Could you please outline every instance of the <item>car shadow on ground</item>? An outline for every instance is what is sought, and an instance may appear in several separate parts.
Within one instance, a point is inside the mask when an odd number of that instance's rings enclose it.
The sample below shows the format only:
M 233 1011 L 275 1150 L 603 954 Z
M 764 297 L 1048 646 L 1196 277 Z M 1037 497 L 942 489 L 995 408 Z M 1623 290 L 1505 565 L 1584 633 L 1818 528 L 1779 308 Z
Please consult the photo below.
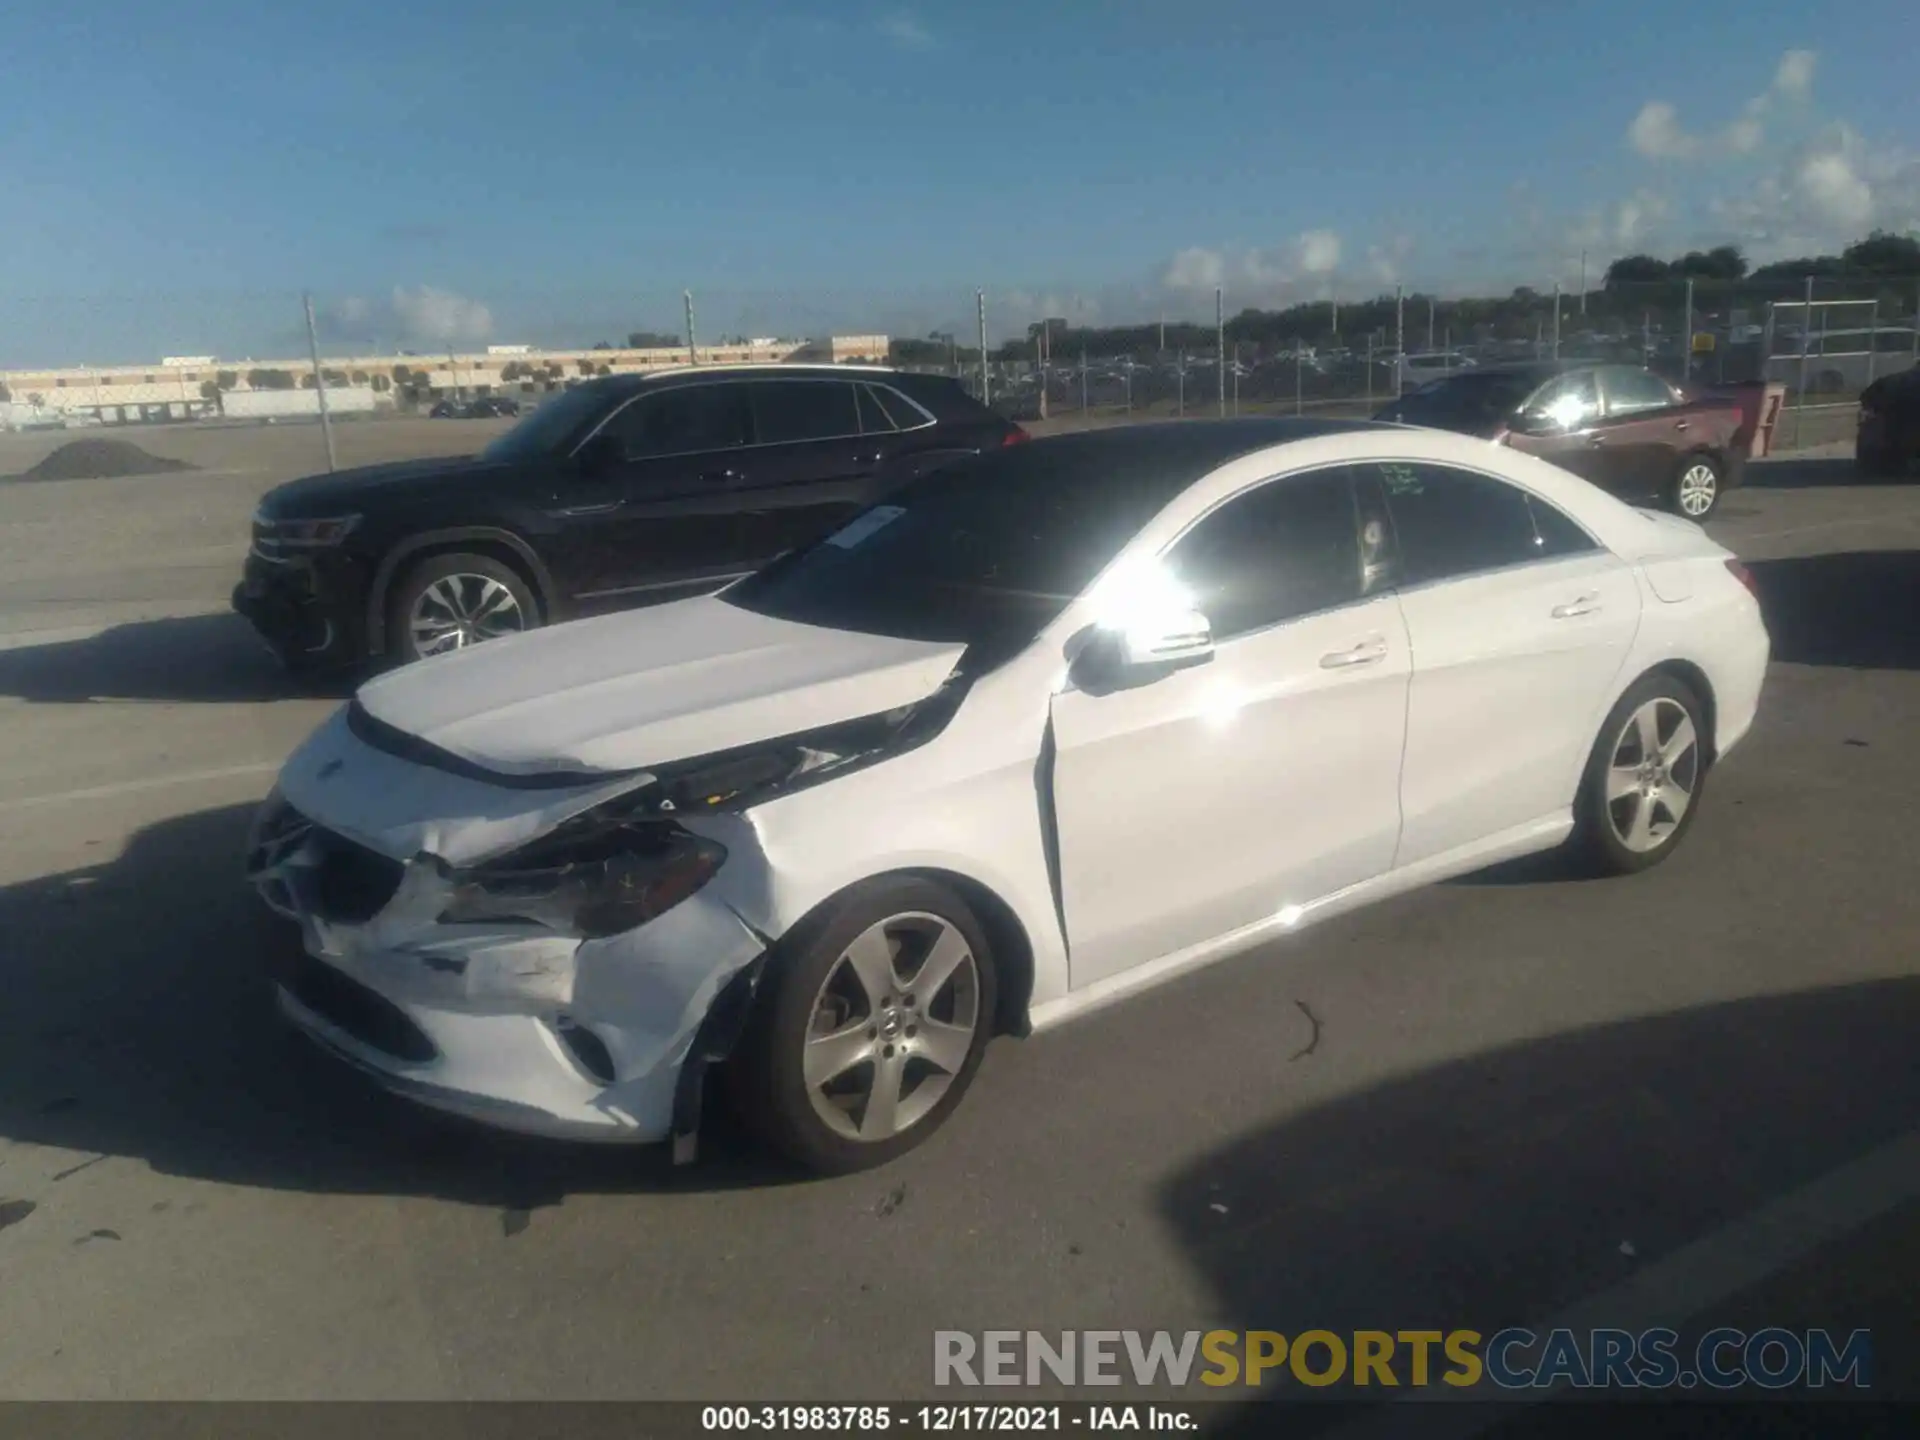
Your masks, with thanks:
M 125 623 L 87 638 L 0 651 L 0 694 L 39 703 L 86 703 L 97 700 L 205 703 L 256 703 L 298 698 L 346 698 L 354 684 L 351 677 L 296 678 L 289 675 L 238 614 L 211 614 Z
M 1854 668 L 1920 669 L 1920 550 L 1883 550 L 1831 553 L 1747 562 L 1758 586 L 1762 609 L 1772 640 L 1772 659 L 1786 663 Z
M 1920 1094 L 1911 1040 L 1920 1024 L 1920 976 L 1722 1002 L 1559 1033 L 1404 1073 L 1221 1145 L 1171 1175 L 1160 1190 L 1160 1217 L 1211 1285 L 1223 1326 L 1282 1332 L 1469 1328 L 1487 1337 L 1508 1325 L 1533 1326 L 1630 1280 L 1647 1287 L 1600 1324 L 1686 1327 L 1704 1317 L 1744 1327 L 1873 1329 L 1875 1384 L 1920 1399 L 1920 1293 L 1902 1272 L 1920 1217 L 1913 1195 L 1893 1211 L 1894 1243 L 1860 1228 L 1862 1216 L 1830 1224 L 1822 1200 L 1803 1199 L 1785 1233 L 1818 1252 L 1804 1260 L 1815 1279 L 1744 1276 L 1725 1262 L 1693 1265 L 1688 1275 L 1726 1277 L 1717 1296 L 1647 1274 L 1674 1252 L 1911 1134 Z M 1367 1400 L 1347 1384 L 1312 1393 L 1281 1367 L 1260 1390 L 1264 1398 Z M 1540 1435 L 1565 1434 L 1566 1407 L 1549 1407 Z M 1288 1433 L 1295 1433 L 1316 1407 L 1287 1406 Z M 1393 1362 L 1405 1395 L 1409 1360 L 1404 1348 Z M 1419 1405 L 1405 1414 L 1408 1434 L 1418 1435 Z
M 278 1017 L 267 969 L 271 947 L 290 938 L 240 878 L 251 806 L 243 804 L 163 821 L 138 833 L 117 860 L 0 889 L 0 1140 L 61 1147 L 81 1155 L 138 1157 L 162 1173 L 244 1185 L 330 1193 L 375 1193 L 443 1198 L 520 1215 L 575 1193 L 759 1187 L 795 1177 L 742 1141 L 717 1103 L 698 1165 L 675 1169 L 662 1146 L 566 1146 L 500 1135 L 396 1100 L 286 1027 Z M 24 1200 L 17 1166 L 7 1193 Z

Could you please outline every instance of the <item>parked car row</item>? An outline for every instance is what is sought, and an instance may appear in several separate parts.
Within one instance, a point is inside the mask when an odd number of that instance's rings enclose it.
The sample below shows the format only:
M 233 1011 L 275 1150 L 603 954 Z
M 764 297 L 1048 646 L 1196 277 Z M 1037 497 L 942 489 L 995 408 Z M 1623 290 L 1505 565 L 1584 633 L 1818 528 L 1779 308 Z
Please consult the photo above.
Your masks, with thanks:
M 428 411 L 429 419 L 485 419 L 518 417 L 521 407 L 517 401 L 503 396 L 483 396 L 469 401 L 447 399 L 436 402 Z
M 1443 379 L 1411 408 L 1440 424 L 1243 419 L 1091 431 L 1032 442 L 939 376 L 782 367 L 596 380 L 555 397 L 473 459 L 378 467 L 286 485 L 263 500 L 238 604 L 296 664 L 423 657 L 367 683 L 289 759 L 250 837 L 247 872 L 268 907 L 295 923 L 274 959 L 280 1008 L 298 1029 L 402 1095 L 497 1126 L 563 1137 L 673 1143 L 676 1160 L 692 1158 L 710 1069 L 769 1144 L 818 1172 L 871 1167 L 924 1142 L 961 1103 L 994 1035 L 1039 1030 L 1325 917 L 1506 858 L 1565 845 L 1578 864 L 1620 874 L 1659 864 L 1689 833 L 1709 776 L 1752 725 L 1770 647 L 1748 574 L 1695 524 L 1626 505 L 1543 456 L 1629 454 L 1690 513 L 1709 511 L 1672 466 L 1724 459 L 1724 416 L 1609 370 Z

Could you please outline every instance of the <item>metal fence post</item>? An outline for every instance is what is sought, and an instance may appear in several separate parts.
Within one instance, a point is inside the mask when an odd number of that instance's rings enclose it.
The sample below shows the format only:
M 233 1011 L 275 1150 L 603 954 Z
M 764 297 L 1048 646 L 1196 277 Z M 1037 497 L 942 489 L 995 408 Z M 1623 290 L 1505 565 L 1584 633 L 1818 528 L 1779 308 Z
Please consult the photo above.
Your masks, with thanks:
M 1367 341 L 1365 372 L 1365 401 L 1366 407 L 1370 412 L 1373 407 L 1373 385 L 1375 358 L 1374 336 L 1370 332 Z
M 1090 411 L 1089 396 L 1089 384 L 1087 352 L 1083 344 L 1081 352 L 1080 365 L 1082 416 L 1086 415 Z
M 1220 418 L 1225 418 L 1227 413 L 1226 359 L 1224 333 L 1224 306 L 1223 289 L 1216 286 L 1216 355 L 1218 375 L 1218 411 Z
M 1809 358 L 1809 343 L 1811 332 L 1814 279 L 1810 274 L 1805 281 L 1805 290 L 1798 385 L 1795 403 L 1795 440 L 1796 446 L 1800 443 L 1804 420 L 1803 414 L 1807 386 Z
M 1879 302 L 1876 294 L 1869 311 L 1868 356 L 1867 363 L 1866 384 L 1871 385 L 1875 379 L 1877 364 L 1877 355 Z
M 1395 355 L 1394 360 L 1395 375 L 1394 396 L 1396 400 L 1404 393 L 1404 286 L 1396 285 Z
M 1177 379 L 1176 418 L 1184 418 L 1184 385 L 1186 370 L 1186 359 L 1183 347 L 1178 353 L 1176 375 Z
M 1240 342 L 1236 340 L 1234 344 L 1233 377 L 1232 381 L 1233 389 L 1232 414 L 1237 418 L 1240 413 L 1240 373 L 1239 348 Z
M 988 359 L 986 310 L 983 290 L 976 289 L 976 309 L 979 347 L 981 400 L 984 405 L 990 402 L 990 375 Z
M 689 363 L 697 366 L 698 360 L 696 342 L 693 298 L 690 289 L 683 292 L 684 317 Z
M 1684 315 L 1682 340 L 1683 358 L 1683 381 L 1690 381 L 1692 370 L 1692 353 L 1694 318 L 1694 279 L 1690 276 L 1685 283 Z
M 317 332 L 312 298 L 309 292 L 302 297 L 314 380 L 329 473 L 337 471 L 337 462 L 329 408 L 317 340 Z
M 1562 283 L 1556 279 L 1553 296 L 1552 337 L 1552 358 L 1556 361 L 1560 358 L 1561 335 Z
M 1300 339 L 1296 335 L 1295 344 L 1295 414 L 1299 417 L 1303 412 L 1303 352 Z
M 1125 407 L 1126 415 L 1130 418 L 1133 412 L 1132 379 L 1134 367 L 1134 359 L 1130 356 L 1126 359 L 1123 372 L 1125 388 Z

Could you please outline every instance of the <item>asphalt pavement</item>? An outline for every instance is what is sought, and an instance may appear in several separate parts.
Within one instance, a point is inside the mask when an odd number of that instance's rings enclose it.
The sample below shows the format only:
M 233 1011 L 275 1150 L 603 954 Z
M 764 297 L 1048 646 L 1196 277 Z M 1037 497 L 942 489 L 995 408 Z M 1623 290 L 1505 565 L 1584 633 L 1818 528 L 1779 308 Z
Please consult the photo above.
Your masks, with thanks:
M 1828 453 L 1757 464 L 1710 528 L 1759 573 L 1777 652 L 1755 733 L 1713 776 L 1699 822 L 1673 861 L 1641 877 L 1585 883 L 1532 863 L 1444 885 L 1314 929 L 1028 1041 L 997 1041 L 969 1100 L 935 1140 L 887 1170 L 827 1182 L 796 1179 L 719 1126 L 700 1165 L 676 1172 L 656 1150 L 568 1148 L 500 1138 L 425 1114 L 373 1090 L 278 1027 L 260 962 L 262 917 L 238 878 L 245 822 L 285 754 L 337 700 L 293 692 L 225 604 L 259 491 L 316 461 L 317 431 L 137 436 L 203 469 L 151 479 L 0 486 L 0 1398 L 883 1398 L 931 1393 L 933 1330 L 1495 1328 L 1565 1316 L 1874 1328 L 1881 1384 L 1920 1394 L 1913 1277 L 1920 1248 L 1920 888 L 1913 884 L 1912 818 L 1920 799 L 1920 487 L 1853 485 L 1850 464 Z M 466 448 L 428 425 L 341 427 L 350 456 Z M 15 436 L 0 442 L 0 474 L 38 458 Z

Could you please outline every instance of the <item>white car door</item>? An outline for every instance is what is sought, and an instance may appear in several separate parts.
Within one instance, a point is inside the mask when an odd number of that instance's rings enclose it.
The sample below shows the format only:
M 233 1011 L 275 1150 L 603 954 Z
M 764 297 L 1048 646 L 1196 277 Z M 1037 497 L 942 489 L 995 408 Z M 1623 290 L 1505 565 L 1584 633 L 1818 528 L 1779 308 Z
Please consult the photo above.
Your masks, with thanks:
M 1399 831 L 1398 792 L 1410 653 L 1398 602 L 1390 592 L 1369 593 L 1351 471 L 1340 466 L 1263 483 L 1214 509 L 1173 544 L 1163 562 L 1212 622 L 1215 644 L 1210 660 L 1101 694 L 1071 686 L 1052 700 L 1052 783 L 1063 912 L 1075 988 L 1258 922 L 1390 869 Z
M 1572 519 L 1539 497 L 1485 474 L 1420 461 L 1363 467 L 1362 493 L 1370 487 L 1364 471 L 1376 472 L 1394 523 L 1397 552 L 1393 562 L 1413 655 L 1401 797 L 1403 824 L 1396 865 L 1409 865 L 1568 811 L 1594 735 L 1598 712 L 1614 688 L 1639 625 L 1640 597 L 1631 568 L 1595 542 Z

